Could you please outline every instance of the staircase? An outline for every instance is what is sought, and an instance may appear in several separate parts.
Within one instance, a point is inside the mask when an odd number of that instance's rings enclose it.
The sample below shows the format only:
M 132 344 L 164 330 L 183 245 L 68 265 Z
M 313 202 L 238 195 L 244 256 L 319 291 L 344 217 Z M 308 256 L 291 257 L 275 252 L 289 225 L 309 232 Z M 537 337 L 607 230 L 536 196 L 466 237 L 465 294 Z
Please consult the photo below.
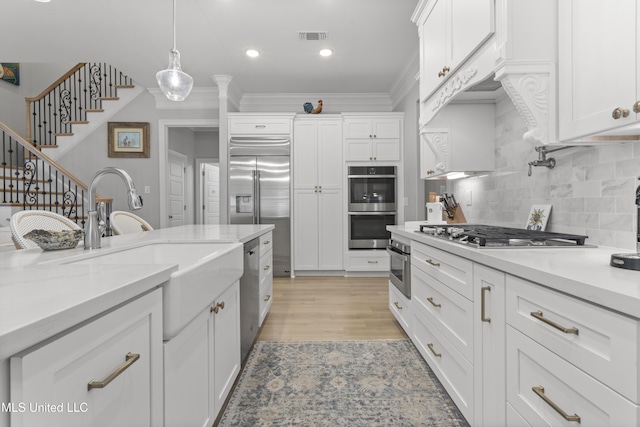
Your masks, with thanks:
M 2 226 L 6 226 L 6 218 L 19 210 L 48 210 L 62 215 L 74 221 L 84 228 L 89 208 L 86 204 L 87 185 L 56 163 L 56 159 L 81 141 L 141 93 L 145 89 L 134 86 L 131 79 L 104 63 L 80 63 L 55 82 L 41 94 L 33 98 L 26 98 L 28 123 L 26 139 L 0 121 L 0 211 Z M 110 213 L 112 200 L 97 195 L 97 203 L 105 202 Z

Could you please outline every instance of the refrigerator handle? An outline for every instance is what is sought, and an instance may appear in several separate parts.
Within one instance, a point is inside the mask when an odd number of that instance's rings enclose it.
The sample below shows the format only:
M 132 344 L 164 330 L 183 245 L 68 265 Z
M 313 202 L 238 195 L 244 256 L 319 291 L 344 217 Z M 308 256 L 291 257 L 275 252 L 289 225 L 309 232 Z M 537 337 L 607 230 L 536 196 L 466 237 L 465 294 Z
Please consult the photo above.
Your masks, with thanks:
M 260 186 L 260 170 L 256 170 L 254 177 L 254 187 L 255 185 L 254 192 L 255 196 L 254 207 L 254 224 L 260 224 L 260 205 L 261 201 Z

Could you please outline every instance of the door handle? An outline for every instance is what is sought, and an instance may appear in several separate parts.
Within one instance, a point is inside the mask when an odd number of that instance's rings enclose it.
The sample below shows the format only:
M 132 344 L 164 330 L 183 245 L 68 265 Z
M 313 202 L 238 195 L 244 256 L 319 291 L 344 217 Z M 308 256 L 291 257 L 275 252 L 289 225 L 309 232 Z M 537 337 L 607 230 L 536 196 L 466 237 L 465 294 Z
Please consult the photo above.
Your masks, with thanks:
M 95 388 L 104 388 L 112 382 L 116 378 L 126 370 L 132 365 L 140 358 L 140 354 L 133 354 L 129 352 L 125 357 L 125 362 L 102 381 L 90 381 L 87 386 L 87 391 Z
M 486 317 L 485 309 L 486 309 L 485 305 L 486 301 L 486 292 L 490 292 L 491 288 L 488 286 L 481 288 L 481 321 L 486 322 L 491 322 L 490 318 Z

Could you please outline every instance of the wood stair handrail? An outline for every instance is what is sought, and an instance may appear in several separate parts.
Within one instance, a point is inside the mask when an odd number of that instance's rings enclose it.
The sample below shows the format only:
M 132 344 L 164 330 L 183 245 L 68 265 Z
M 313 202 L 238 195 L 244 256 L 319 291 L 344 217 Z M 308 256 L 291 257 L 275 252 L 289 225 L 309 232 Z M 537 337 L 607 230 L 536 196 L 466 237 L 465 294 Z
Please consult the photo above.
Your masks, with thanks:
M 71 69 L 43 91 L 35 97 L 25 97 L 25 100 L 27 103 L 39 101 L 43 98 L 55 88 L 74 74 L 78 70 L 86 65 L 86 63 L 79 63 Z
M 53 166 L 65 175 L 77 185 L 85 191 L 88 191 L 88 186 L 79 179 L 58 164 L 52 159 L 29 143 L 22 137 L 16 133 L 4 123 L 0 121 L 0 129 L 11 136 L 15 140 L 25 149 L 36 156 L 44 160 Z M 111 198 L 107 198 L 97 195 L 96 200 L 100 202 L 105 202 L 110 203 L 114 200 Z

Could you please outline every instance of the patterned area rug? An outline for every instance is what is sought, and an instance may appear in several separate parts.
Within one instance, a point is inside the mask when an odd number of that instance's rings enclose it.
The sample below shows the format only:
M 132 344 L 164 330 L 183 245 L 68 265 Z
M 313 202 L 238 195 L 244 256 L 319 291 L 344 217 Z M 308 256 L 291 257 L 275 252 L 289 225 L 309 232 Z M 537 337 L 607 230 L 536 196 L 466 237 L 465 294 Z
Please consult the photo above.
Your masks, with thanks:
M 225 411 L 218 426 L 350 426 L 426 426 L 467 427 L 467 423 L 436 377 L 409 340 L 373 341 L 295 342 L 291 343 L 257 342 Z

